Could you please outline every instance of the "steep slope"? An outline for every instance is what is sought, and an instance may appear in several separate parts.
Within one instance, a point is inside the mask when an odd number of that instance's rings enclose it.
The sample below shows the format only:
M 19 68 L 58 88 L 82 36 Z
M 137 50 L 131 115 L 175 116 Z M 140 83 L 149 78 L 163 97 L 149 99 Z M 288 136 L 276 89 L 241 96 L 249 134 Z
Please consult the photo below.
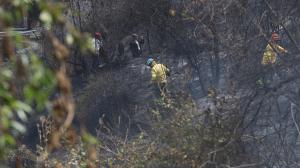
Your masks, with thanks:
M 108 67 L 100 70 L 95 75 L 91 76 L 87 85 L 79 94 L 78 99 L 78 117 L 89 130 L 96 134 L 95 130 L 99 124 L 99 119 L 105 114 L 105 121 L 113 128 L 121 128 L 117 131 L 125 133 L 125 129 L 129 127 L 146 126 L 149 124 L 153 103 L 160 98 L 154 96 L 154 89 L 155 85 L 151 83 L 150 76 L 150 68 L 145 65 L 146 57 L 128 60 L 127 64 L 117 68 L 110 68 Z M 166 59 L 169 62 L 161 61 L 170 68 L 172 72 L 172 76 L 169 80 L 169 88 L 171 92 L 175 93 L 180 91 L 184 91 L 185 86 L 188 81 L 184 73 L 189 69 L 186 63 L 179 62 L 171 59 Z M 165 59 L 166 55 L 161 55 L 158 59 Z

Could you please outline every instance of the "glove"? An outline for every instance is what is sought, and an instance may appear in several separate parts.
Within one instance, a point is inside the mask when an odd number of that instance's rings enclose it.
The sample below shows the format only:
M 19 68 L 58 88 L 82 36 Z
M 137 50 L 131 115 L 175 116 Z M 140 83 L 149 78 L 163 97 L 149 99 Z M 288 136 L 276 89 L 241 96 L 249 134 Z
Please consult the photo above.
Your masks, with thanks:
M 166 71 L 166 76 L 170 77 L 171 75 L 171 73 L 169 69 Z

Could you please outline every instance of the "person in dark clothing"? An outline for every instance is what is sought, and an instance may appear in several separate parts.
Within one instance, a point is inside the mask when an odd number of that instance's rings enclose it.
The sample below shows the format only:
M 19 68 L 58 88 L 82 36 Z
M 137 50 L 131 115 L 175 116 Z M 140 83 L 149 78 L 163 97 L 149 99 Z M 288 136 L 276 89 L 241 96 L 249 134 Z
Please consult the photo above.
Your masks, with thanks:
M 27 19 L 28 17 L 27 25 L 27 29 L 29 30 L 36 26 L 37 25 L 39 21 L 39 17 L 41 12 L 41 10 L 36 1 L 34 1 L 30 3 L 30 8 L 29 6 L 28 14 Z
M 132 34 L 132 41 L 130 43 L 130 49 L 132 53 L 133 58 L 136 58 L 141 56 L 142 52 L 142 46 L 144 43 L 144 39 L 141 35 L 140 39 L 137 34 Z

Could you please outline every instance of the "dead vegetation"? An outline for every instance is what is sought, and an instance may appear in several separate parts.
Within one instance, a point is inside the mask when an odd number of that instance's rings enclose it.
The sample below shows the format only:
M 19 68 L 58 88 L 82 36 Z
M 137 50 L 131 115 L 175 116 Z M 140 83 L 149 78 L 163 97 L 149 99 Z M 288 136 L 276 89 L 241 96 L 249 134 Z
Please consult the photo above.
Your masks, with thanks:
M 26 150 L 26 156 L 45 157 L 42 163 L 44 167 L 63 167 L 67 165 L 86 167 L 148 167 L 179 168 L 186 167 L 209 168 L 276 167 L 280 168 L 297 167 L 299 163 L 299 82 L 298 62 L 299 62 L 300 21 L 299 0 L 278 0 L 274 1 L 264 0 L 251 1 L 233 0 L 216 0 L 158 1 L 154 3 L 150 1 L 85 1 L 73 0 L 68 2 L 71 11 L 73 23 L 81 30 L 91 32 L 101 29 L 107 34 L 107 52 L 113 52 L 117 44 L 129 34 L 135 32 L 144 33 L 149 40 L 146 45 L 145 54 L 158 53 L 161 60 L 172 64 L 173 72 L 172 97 L 167 102 L 154 98 L 145 81 L 149 80 L 146 69 L 141 69 L 142 59 L 128 61 L 122 66 L 106 68 L 89 77 L 85 88 L 77 88 L 75 100 L 78 111 L 75 121 L 82 127 L 82 136 L 77 136 L 79 130 L 69 129 L 74 113 L 74 104 L 71 94 L 71 85 L 66 75 L 66 66 L 75 68 L 71 73 L 75 76 L 79 74 L 76 68 L 83 68 L 85 58 L 77 46 L 71 53 L 72 57 L 67 57 L 68 52 L 55 37 L 50 36 L 55 49 L 54 56 L 60 62 L 56 76 L 59 85 L 60 97 L 54 102 L 53 123 L 49 124 L 48 119 L 43 119 L 38 129 L 41 141 L 41 154 L 36 155 Z M 272 31 L 277 31 L 282 37 L 281 43 L 289 49 L 289 55 L 279 55 L 280 63 L 271 68 L 266 68 L 261 65 L 261 58 Z M 276 69 L 272 84 L 263 89 L 259 87 L 257 82 L 264 73 L 268 73 Z M 179 69 L 175 60 L 180 59 L 187 61 L 187 69 Z M 57 155 L 45 154 L 45 148 L 49 149 L 62 148 Z M 85 128 L 96 135 L 96 139 L 85 133 Z M 47 124 L 52 125 L 49 138 L 49 128 Z M 65 131 L 64 137 L 59 131 Z M 49 166 L 49 162 L 58 164 Z

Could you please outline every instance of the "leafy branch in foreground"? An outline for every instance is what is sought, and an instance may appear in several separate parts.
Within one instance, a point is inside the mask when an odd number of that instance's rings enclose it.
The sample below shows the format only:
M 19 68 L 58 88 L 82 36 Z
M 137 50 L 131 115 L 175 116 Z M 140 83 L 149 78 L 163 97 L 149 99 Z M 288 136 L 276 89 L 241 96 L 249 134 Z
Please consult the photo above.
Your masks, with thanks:
M 5 0 L 0 2 L 0 29 L 2 32 L 1 40 L 0 69 L 0 160 L 6 160 L 7 154 L 11 149 L 15 148 L 18 136 L 25 133 L 26 129 L 24 123 L 28 120 L 28 116 L 38 111 L 49 111 L 54 121 L 53 128 L 47 151 L 51 152 L 54 149 L 59 148 L 61 139 L 66 132 L 68 132 L 74 117 L 75 107 L 71 90 L 71 84 L 67 76 L 67 67 L 66 62 L 69 56 L 69 47 L 76 44 L 84 50 L 87 49 L 85 41 L 89 39 L 88 34 L 81 34 L 67 19 L 63 14 L 64 10 L 64 3 L 55 2 L 51 2 L 44 0 Z M 27 16 L 33 5 L 37 6 L 39 19 L 42 24 L 41 36 L 48 38 L 47 45 L 51 46 L 52 50 L 48 54 L 54 57 L 57 67 L 50 69 L 41 61 L 40 57 L 43 57 L 38 50 L 40 46 L 35 49 L 31 46 L 35 39 L 23 36 L 21 32 L 13 31 L 13 27 L 22 21 L 23 16 Z M 53 32 L 53 28 L 58 26 L 64 27 L 66 31 L 63 38 L 67 44 L 65 44 L 58 39 Z M 51 100 L 51 96 L 55 93 L 59 96 L 55 100 Z

